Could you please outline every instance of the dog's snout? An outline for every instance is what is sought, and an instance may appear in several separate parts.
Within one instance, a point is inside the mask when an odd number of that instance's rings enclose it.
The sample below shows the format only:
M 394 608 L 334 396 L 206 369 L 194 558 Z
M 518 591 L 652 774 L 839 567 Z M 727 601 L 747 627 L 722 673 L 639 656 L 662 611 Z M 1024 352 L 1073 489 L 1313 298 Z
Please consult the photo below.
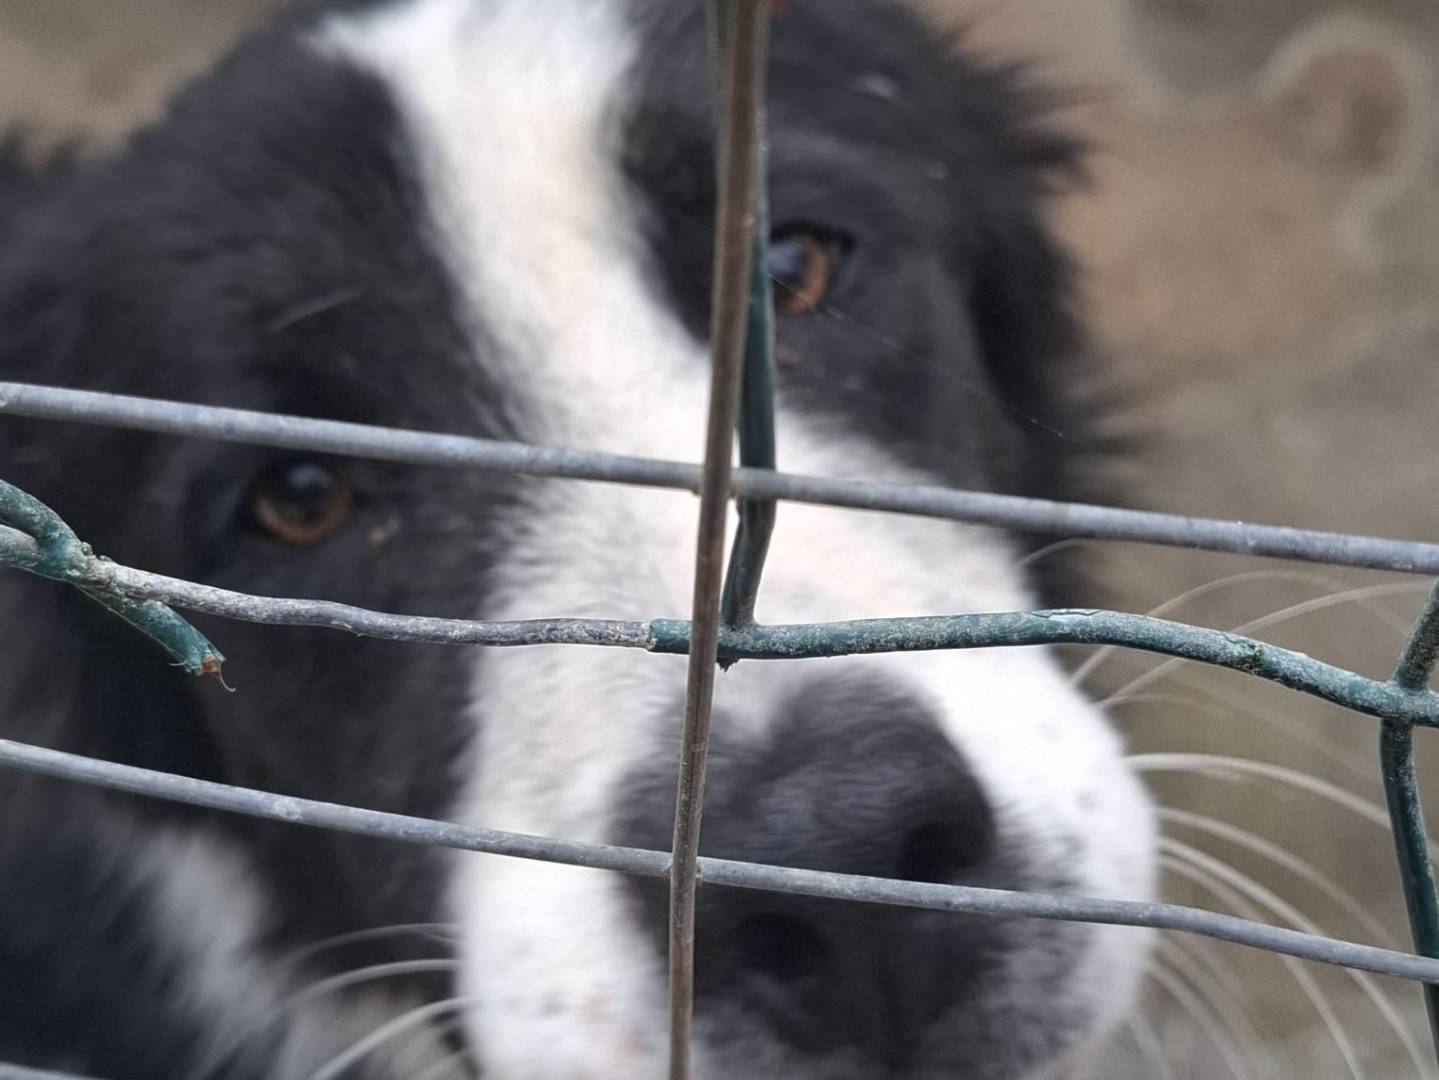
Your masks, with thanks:
M 982 868 L 995 847 L 995 817 L 977 780 L 929 711 L 915 698 L 888 686 L 843 683 L 817 684 L 792 696 L 773 721 L 767 738 L 754 745 L 734 746 L 722 741 L 716 749 L 705 821 L 704 845 L 707 853 L 773 864 L 930 882 L 958 881 Z
M 830 684 L 794 696 L 771 725 L 767 737 L 754 743 L 720 737 L 713 750 L 701 845 L 702 854 L 768 864 L 934 883 L 1017 885 L 999 844 L 995 816 L 979 781 L 921 703 L 894 688 Z M 701 891 L 697 911 L 697 990 L 716 1007 L 740 1007 L 754 1014 L 786 1043 L 811 1054 L 850 1049 L 888 1072 L 899 1073 L 920 1054 L 930 1025 L 960 1004 L 1004 950 L 1001 926 L 984 918 L 710 887 Z M 663 932 L 664 886 L 639 884 L 651 929 Z M 653 813 L 643 837 L 630 830 L 625 841 L 667 847 L 669 816 Z

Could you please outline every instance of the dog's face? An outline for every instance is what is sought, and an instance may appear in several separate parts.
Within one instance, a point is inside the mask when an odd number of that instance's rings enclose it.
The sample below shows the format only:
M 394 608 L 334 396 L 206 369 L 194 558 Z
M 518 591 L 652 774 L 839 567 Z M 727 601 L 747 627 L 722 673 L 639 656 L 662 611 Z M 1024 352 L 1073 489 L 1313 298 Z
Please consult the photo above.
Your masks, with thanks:
M 334 5 L 288 22 L 249 46 L 116 161 L 79 173 L 9 230 L 0 265 L 0 340 L 6 376 L 284 412 L 689 460 L 701 451 L 714 173 L 704 18 L 698 5 L 584 0 L 397 0 Z M 793 0 L 775 21 L 769 124 L 782 468 L 801 472 L 1025 491 L 1058 466 L 1044 386 L 1060 381 L 1075 337 L 1064 313 L 1066 276 L 1035 204 L 1068 147 L 1037 129 L 1011 78 L 954 60 L 888 5 Z M 552 836 L 668 848 L 684 660 L 577 648 L 476 651 L 364 642 L 325 632 L 214 624 L 236 694 L 185 687 L 129 637 L 42 586 L 25 594 L 50 657 L 78 648 L 76 683 L 44 691 L 77 745 L 237 783 Z M 926 881 L 1143 898 L 1150 889 L 1151 818 L 1112 733 L 1047 652 L 1024 649 L 740 665 L 719 679 L 703 852 L 716 856 Z M 687 616 L 696 505 L 675 493 L 278 455 L 248 448 L 13 422 L 0 432 L 6 475 L 50 500 L 99 550 L 129 563 L 264 595 L 322 596 L 378 609 L 468 618 Z M 1125 1007 L 1144 955 L 1139 932 L 852 906 L 706 888 L 700 893 L 697 1058 L 701 1076 L 1028 1078 L 1061 1075 Z M 457 922 L 460 1009 L 474 1057 L 493 1078 L 661 1076 L 665 1050 L 663 886 L 598 872 L 236 825 L 285 938 L 416 921 Z M 761 622 L 1026 608 L 1035 604 L 1015 540 L 985 528 L 783 505 L 760 599 Z M 78 646 L 73 619 L 95 624 Z

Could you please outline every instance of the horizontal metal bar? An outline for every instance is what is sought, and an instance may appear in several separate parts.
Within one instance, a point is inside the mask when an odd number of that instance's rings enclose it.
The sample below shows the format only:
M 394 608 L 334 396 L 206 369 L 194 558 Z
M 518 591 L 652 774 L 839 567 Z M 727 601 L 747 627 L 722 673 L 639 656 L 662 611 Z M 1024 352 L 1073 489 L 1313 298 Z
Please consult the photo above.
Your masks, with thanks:
M 1089 609 L 1050 610 L 927 616 L 752 627 L 744 632 L 721 630 L 720 656 L 735 659 L 798 659 L 882 653 L 1061 644 L 1117 646 L 1187 659 L 1245 673 L 1371 716 L 1433 727 L 1439 724 L 1439 695 L 1426 691 L 1409 691 L 1244 635 L 1135 614 Z M 687 628 L 681 620 L 654 620 L 649 623 L 654 652 L 683 652 Z
M 1373 680 L 1297 652 L 1237 634 L 1140 615 L 1085 609 L 1028 612 L 984 613 L 720 629 L 719 655 L 725 659 L 805 659 L 879 653 L 1055 644 L 1112 645 L 1178 657 L 1247 673 L 1371 716 L 1439 728 L 1439 695 L 1427 690 L 1406 690 L 1391 682 Z M 625 621 L 594 619 L 548 619 L 509 621 L 472 621 L 386 614 L 327 601 L 259 597 L 156 575 L 99 560 L 116 587 L 128 595 L 158 600 L 173 606 L 249 622 L 327 627 L 389 640 L 497 646 L 568 644 L 636 648 L 666 654 L 687 654 L 689 646 L 689 622 L 682 620 Z
M 158 599 L 177 607 L 251 623 L 329 628 L 378 639 L 448 645 L 520 646 L 554 644 L 589 645 L 652 649 L 654 639 L 648 622 L 578 618 L 558 618 L 503 621 L 468 620 L 389 614 L 331 601 L 256 596 L 142 571 L 98 559 L 109 580 L 126 595 Z M 4 562 L 4 551 L 0 548 L 0 562 Z
M 1058 644 L 1113 645 L 1182 658 L 1247 673 L 1367 715 L 1439 728 L 1439 694 L 1368 678 L 1302 654 L 1238 634 L 1133 614 L 1083 609 L 981 613 L 720 629 L 719 654 L 723 659 L 790 660 L 882 653 Z M 510 646 L 565 644 L 632 648 L 667 654 L 688 654 L 690 624 L 683 620 L 632 621 L 564 618 L 505 621 L 460 620 L 383 613 L 329 601 L 254 596 L 137 570 L 90 555 L 92 575 L 74 580 L 131 597 L 246 622 L 323 627 L 386 640 L 458 645 Z M 0 542 L 0 564 L 7 562 L 7 547 Z
M 738 467 L 733 474 L 732 492 L 744 496 L 946 519 L 1067 537 L 1134 541 L 1170 546 L 1439 576 L 1439 544 L 1226 521 L 919 485 L 915 486 L 826 478 Z M 458 467 L 698 491 L 700 468 L 691 464 L 372 426 L 0 381 L 0 414 L 91 423 L 170 434 L 423 465 Z
M 1200 909 L 1166 904 L 909 882 L 705 858 L 699 860 L 700 879 L 706 884 L 950 912 L 1022 917 L 1175 930 L 1311 960 L 1412 980 L 1439 983 L 1439 960 L 1278 928 Z M 655 877 L 666 877 L 670 862 L 669 853 L 548 838 L 369 810 L 226 785 L 93 759 L 0 739 L 0 764 L 105 788 L 293 824 L 320 827 L 409 843 L 437 846 Z

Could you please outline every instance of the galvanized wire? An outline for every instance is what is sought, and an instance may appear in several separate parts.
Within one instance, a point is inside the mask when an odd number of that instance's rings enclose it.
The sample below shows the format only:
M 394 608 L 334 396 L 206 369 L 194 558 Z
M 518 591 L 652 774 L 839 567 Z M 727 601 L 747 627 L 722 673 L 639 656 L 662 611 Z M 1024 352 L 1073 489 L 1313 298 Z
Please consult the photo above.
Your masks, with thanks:
M 779 473 L 775 468 L 772 324 L 764 246 L 768 228 L 763 179 L 763 92 L 766 0 L 716 0 L 719 142 L 710 401 L 703 466 L 98 393 L 0 382 L 0 415 L 55 419 L 420 465 L 482 469 L 691 491 L 701 496 L 692 620 L 543 619 L 497 622 L 393 615 L 324 601 L 258 597 L 151 574 L 97 557 L 50 508 L 0 481 L 0 562 L 72 585 L 155 639 L 193 674 L 219 674 L 220 652 L 170 608 L 178 607 L 260 623 L 320 626 L 394 640 L 493 646 L 563 644 L 621 647 L 690 655 L 673 843 L 668 853 L 531 836 L 360 809 L 202 781 L 0 740 L 0 764 L 98 786 L 274 820 L 392 839 L 658 877 L 670 881 L 670 1078 L 687 1080 L 693 1007 L 695 890 L 699 882 L 818 897 L 950 911 L 1172 929 L 1289 955 L 1424 982 L 1432 1030 L 1439 1041 L 1439 911 L 1413 760 L 1413 726 L 1439 726 L 1439 697 L 1426 687 L 1439 652 L 1439 586 L 1431 597 L 1390 680 L 1381 682 L 1245 636 L 1140 616 L 1093 610 L 981 613 L 778 626 L 754 624 L 755 601 L 778 500 L 938 518 L 1072 538 L 1111 539 L 1387 570 L 1439 574 L 1439 545 L 954 490 Z M 1213 912 L 1171 905 L 895 881 L 698 857 L 711 700 L 717 664 L 886 652 L 1062 643 L 1131 647 L 1243 671 L 1382 720 L 1381 766 L 1417 956 L 1273 927 Z M 737 499 L 740 524 L 726 574 L 723 531 L 731 497 Z M 64 1075 L 0 1064 L 0 1080 L 60 1080 Z M 735 427 L 740 431 L 741 468 L 731 464 Z
M 715 651 L 723 658 L 785 659 L 921 649 L 968 648 L 1061 642 L 1120 645 L 1216 664 L 1253 674 L 1386 720 L 1386 782 L 1406 800 L 1415 790 L 1409 746 L 1392 747 L 1411 738 L 1410 725 L 1439 726 L 1439 696 L 1424 688 L 1436 651 L 1436 608 L 1431 600 L 1391 681 L 1380 682 L 1244 636 L 1139 616 L 1088 610 L 979 614 L 719 630 Z M 9 485 L 1 485 L 0 561 L 76 585 L 88 593 L 168 604 L 256 622 L 326 626 L 377 637 L 456 644 L 513 645 L 560 643 L 618 646 L 674 653 L 689 651 L 690 628 L 684 621 L 542 620 L 488 622 L 389 615 L 329 602 L 257 597 L 138 571 L 95 556 L 52 512 Z M 1401 977 L 1439 982 L 1439 961 L 1315 938 L 1209 912 L 1170 906 L 1001 893 L 865 879 L 698 860 L 699 876 L 714 883 L 958 911 L 1001 913 L 1174 929 Z M 303 823 L 637 873 L 667 874 L 669 856 L 528 838 L 405 818 L 233 789 L 11 743 L 0 743 L 0 762 L 134 792 Z M 1410 811 L 1395 814 L 1409 902 L 1429 888 L 1426 865 L 1412 861 L 1405 837 L 1424 847 L 1416 793 Z M 1425 953 L 1424 924 L 1416 918 L 1416 939 Z M 1418 823 L 1418 831 L 1405 832 L 1404 822 Z
M 1154 617 L 1092 609 L 1057 609 L 1045 611 L 975 613 L 718 629 L 717 654 L 721 660 L 797 660 L 882 653 L 1062 644 L 1124 647 L 1223 667 L 1258 677 L 1367 715 L 1425 727 L 1439 727 L 1439 693 L 1366 677 L 1302 654 L 1234 632 L 1203 628 Z M 89 593 L 100 592 L 252 623 L 323 627 L 380 639 L 438 644 L 507 647 L 560 644 L 628 648 L 683 656 L 691 652 L 691 622 L 660 618 L 648 621 L 568 618 L 497 621 L 450 619 L 385 613 L 330 601 L 256 596 L 129 568 L 88 552 L 56 577 Z M 30 537 L 0 526 L 0 563 L 32 570 L 23 556 Z M 0 480 L 0 505 L 34 499 Z M 183 647 L 171 652 L 181 662 L 187 654 Z
M 94 424 L 174 435 L 417 465 L 461 468 L 699 492 L 700 467 L 687 463 L 526 444 L 95 392 L 0 381 L 0 414 Z M 956 489 L 815 476 L 740 467 L 733 472 L 731 486 L 735 495 L 967 522 L 1032 533 L 1076 538 L 1112 540 L 1439 576 L 1439 544 L 1257 524 Z
M 1085 922 L 1178 931 L 1309 960 L 1415 981 L 1439 983 L 1439 960 L 1270 926 L 1237 917 L 1177 905 L 902 881 L 700 857 L 696 868 L 704 884 L 948 912 Z M 444 847 L 659 878 L 669 875 L 670 853 L 542 837 L 394 814 L 239 787 L 148 770 L 0 739 L 0 764 L 100 787 L 296 825 L 318 827 L 413 844 Z

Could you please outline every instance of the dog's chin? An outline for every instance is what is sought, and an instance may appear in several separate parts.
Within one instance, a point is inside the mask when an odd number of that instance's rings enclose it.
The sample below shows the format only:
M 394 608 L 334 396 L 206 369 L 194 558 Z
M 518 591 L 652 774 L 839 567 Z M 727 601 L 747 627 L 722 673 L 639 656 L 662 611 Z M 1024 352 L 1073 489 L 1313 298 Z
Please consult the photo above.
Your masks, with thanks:
M 697 995 L 693 1048 L 696 1075 L 712 1080 L 889 1080 L 1069 1080 L 1081 1077 L 1133 1000 L 1151 936 L 1143 931 L 1016 919 L 1003 921 L 1006 937 L 987 974 L 949 1011 L 901 1038 L 872 1030 L 899 1019 L 881 1016 L 885 995 L 866 1000 L 851 1032 L 807 1016 L 792 986 L 729 985 Z M 667 1074 L 667 1021 L 664 959 L 633 916 L 632 882 L 612 874 L 514 861 L 471 859 L 484 883 L 470 893 L 477 903 L 462 942 L 461 996 L 472 1003 L 465 1016 L 468 1035 L 486 1080 L 560 1076 L 577 1080 L 607 1080 L 615 1076 L 659 1080 Z M 880 915 L 907 915 L 902 909 L 867 908 Z M 501 929 L 495 913 L 502 904 L 510 915 Z M 967 916 L 935 913 L 937 918 L 965 921 Z

